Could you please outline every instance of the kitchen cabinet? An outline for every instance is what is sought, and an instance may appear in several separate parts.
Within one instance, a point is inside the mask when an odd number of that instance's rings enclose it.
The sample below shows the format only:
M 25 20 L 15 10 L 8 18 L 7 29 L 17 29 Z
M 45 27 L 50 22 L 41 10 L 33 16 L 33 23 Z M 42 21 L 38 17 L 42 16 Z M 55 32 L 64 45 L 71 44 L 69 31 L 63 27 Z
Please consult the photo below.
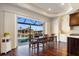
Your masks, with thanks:
M 73 13 L 75 14 L 71 14 L 70 17 L 70 26 L 79 26 L 79 13 Z
M 67 55 L 70 56 L 79 56 L 79 36 L 78 38 L 72 37 L 68 37 L 67 42 Z

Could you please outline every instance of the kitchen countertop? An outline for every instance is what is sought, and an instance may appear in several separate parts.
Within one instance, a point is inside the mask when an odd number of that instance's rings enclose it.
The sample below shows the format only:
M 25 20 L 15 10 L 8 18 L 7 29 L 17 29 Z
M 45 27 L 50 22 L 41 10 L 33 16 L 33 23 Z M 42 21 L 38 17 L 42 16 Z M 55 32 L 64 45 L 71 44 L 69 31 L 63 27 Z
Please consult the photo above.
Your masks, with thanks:
M 71 35 L 67 37 L 70 37 L 75 38 L 79 38 L 79 36 Z

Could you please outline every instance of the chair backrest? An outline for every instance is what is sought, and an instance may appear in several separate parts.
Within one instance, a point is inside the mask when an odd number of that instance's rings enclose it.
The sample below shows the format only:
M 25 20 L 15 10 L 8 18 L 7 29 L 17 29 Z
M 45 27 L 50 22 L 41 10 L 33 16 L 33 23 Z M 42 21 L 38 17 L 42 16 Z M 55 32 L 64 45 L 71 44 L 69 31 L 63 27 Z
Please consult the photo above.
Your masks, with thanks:
M 46 34 L 44 35 L 45 41 L 48 41 L 48 34 Z
M 51 34 L 51 37 L 54 37 L 55 35 L 56 34 Z

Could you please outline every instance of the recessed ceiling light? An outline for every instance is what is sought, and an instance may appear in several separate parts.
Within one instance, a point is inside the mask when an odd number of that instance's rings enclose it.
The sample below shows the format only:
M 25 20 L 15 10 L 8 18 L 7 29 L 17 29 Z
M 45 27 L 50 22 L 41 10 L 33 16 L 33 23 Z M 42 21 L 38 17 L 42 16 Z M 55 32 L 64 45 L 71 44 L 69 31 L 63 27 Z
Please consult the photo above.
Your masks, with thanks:
M 48 11 L 51 11 L 51 8 L 48 8 Z
M 61 5 L 64 5 L 64 3 L 61 3 Z

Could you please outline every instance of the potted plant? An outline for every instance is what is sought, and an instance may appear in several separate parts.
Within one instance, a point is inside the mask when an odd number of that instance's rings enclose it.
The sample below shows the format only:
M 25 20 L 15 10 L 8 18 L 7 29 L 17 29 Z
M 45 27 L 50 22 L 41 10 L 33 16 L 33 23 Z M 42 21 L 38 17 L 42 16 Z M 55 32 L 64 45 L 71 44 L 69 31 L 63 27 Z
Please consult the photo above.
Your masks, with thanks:
M 10 37 L 11 33 L 10 35 L 10 32 L 5 32 L 4 35 L 4 37 Z

